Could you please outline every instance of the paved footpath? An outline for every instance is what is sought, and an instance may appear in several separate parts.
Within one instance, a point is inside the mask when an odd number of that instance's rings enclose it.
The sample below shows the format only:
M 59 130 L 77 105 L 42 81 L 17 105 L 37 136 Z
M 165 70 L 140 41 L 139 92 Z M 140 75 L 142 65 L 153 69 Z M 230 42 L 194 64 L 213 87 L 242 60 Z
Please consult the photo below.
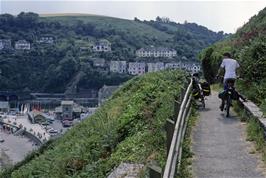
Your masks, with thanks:
M 193 132 L 193 139 L 192 148 L 194 155 L 192 164 L 193 172 L 193 177 L 202 178 L 262 178 L 266 177 L 262 173 L 261 169 L 258 168 L 258 160 L 254 154 L 249 154 L 250 148 L 250 144 L 245 139 L 245 129 L 243 125 L 237 117 L 236 114 L 231 112 L 232 117 L 226 118 L 224 111 L 223 113 L 218 109 L 220 101 L 217 96 L 217 93 L 213 92 L 211 96 L 207 97 L 205 110 L 200 111 L 200 116 Z

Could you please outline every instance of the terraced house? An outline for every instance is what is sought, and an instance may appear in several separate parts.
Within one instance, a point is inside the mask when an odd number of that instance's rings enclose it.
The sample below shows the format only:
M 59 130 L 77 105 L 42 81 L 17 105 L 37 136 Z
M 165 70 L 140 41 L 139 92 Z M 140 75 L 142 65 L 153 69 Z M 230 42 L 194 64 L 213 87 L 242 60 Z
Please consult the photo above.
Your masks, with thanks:
M 104 39 L 102 39 L 98 41 L 93 44 L 92 47 L 93 51 L 98 52 L 107 52 L 111 51 L 111 44 L 108 40 Z
M 125 61 L 111 61 L 110 64 L 110 70 L 111 72 L 122 73 L 126 73 L 127 71 L 127 62 Z
M 16 42 L 15 45 L 15 49 L 20 50 L 30 50 L 31 48 L 30 43 L 25 40 L 20 40 Z
M 180 63 L 172 62 L 170 63 L 166 63 L 165 65 L 165 69 L 181 69 L 181 63 L 179 62 Z
M 165 67 L 163 62 L 157 62 L 155 63 L 147 63 L 148 68 L 148 72 L 156 72 L 162 70 L 164 70 Z
M 48 44 L 53 44 L 55 40 L 54 37 L 50 36 L 44 36 L 40 37 L 40 38 L 37 42 L 37 43 Z
M 11 49 L 12 48 L 11 44 L 11 40 L 9 39 L 0 39 L 0 50 L 4 50 Z
M 177 54 L 176 50 L 172 49 L 170 49 L 163 47 L 158 47 L 150 46 L 152 47 L 142 48 L 136 51 L 136 56 L 139 57 L 159 57 L 172 58 L 176 56 Z
M 145 71 L 146 63 L 142 62 L 129 62 L 128 73 L 132 75 L 140 75 L 145 74 Z

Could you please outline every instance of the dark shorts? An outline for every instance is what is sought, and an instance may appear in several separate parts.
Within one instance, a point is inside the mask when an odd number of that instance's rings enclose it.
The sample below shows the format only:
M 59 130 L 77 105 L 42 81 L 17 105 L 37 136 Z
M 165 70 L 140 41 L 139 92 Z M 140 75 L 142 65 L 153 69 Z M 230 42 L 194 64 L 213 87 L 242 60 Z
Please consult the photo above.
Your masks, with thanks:
M 228 78 L 224 79 L 224 90 L 227 90 L 228 88 L 228 84 L 232 84 L 233 87 L 235 83 L 236 78 L 235 80 L 235 78 Z

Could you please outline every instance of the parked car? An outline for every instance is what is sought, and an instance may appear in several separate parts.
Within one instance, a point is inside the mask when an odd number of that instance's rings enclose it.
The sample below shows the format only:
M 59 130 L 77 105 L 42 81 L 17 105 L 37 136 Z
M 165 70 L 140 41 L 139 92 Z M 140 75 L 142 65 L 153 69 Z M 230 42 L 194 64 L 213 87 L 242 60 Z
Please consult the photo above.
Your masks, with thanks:
M 54 133 L 58 133 L 58 130 L 54 129 L 51 129 L 47 131 L 52 134 Z
M 51 124 L 48 122 L 42 122 L 41 125 L 46 126 Z
M 3 143 L 5 140 L 2 138 L 0 138 L 0 142 Z
M 73 121 L 67 120 L 63 120 L 62 123 L 63 127 L 69 127 L 73 125 Z

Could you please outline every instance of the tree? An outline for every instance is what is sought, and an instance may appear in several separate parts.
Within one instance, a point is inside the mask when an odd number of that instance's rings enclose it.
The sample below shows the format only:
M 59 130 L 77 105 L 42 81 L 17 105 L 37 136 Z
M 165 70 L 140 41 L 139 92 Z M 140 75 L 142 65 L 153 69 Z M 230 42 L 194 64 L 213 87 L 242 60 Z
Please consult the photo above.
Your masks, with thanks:
M 136 17 L 134 17 L 134 21 L 141 22 L 141 20 L 140 20 Z
M 21 28 L 31 28 L 33 27 L 38 23 L 39 15 L 35 13 L 29 12 L 30 13 L 21 12 L 16 18 L 16 22 L 19 26 Z
M 203 60 L 202 58 L 202 63 L 203 73 L 205 78 L 209 83 L 213 83 L 214 82 L 215 74 L 213 70 L 213 68 L 211 62 L 211 56 L 214 50 L 212 49 L 214 48 L 208 48 L 204 55 Z
M 156 18 L 157 23 L 158 22 L 162 22 L 162 20 L 158 15 Z
M 11 28 L 13 25 L 14 27 L 14 19 L 15 19 L 12 15 L 8 14 L 3 14 L 1 15 L 0 16 L 0 25 L 1 29 L 6 30 L 10 30 L 12 29 L 8 29 Z

